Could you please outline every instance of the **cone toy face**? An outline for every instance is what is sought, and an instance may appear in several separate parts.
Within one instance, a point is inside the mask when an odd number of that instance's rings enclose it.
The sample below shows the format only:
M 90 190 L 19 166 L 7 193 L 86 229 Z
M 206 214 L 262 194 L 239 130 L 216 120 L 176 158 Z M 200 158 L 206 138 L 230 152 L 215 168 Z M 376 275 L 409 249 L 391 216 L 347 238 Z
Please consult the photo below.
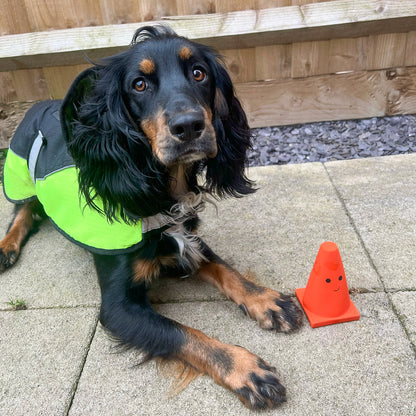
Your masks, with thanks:
M 337 316 L 345 312 L 349 308 L 350 300 L 345 275 L 342 263 L 327 262 L 326 264 L 319 265 L 315 265 L 311 273 L 307 286 L 304 299 L 305 305 L 312 310 L 319 310 L 325 316 Z
M 314 265 L 311 272 L 306 288 L 300 289 L 296 289 L 296 296 L 304 309 L 312 327 L 315 327 L 359 319 L 359 313 L 350 298 L 346 279 L 342 261 L 338 248 L 334 242 L 326 242 L 321 245 Z

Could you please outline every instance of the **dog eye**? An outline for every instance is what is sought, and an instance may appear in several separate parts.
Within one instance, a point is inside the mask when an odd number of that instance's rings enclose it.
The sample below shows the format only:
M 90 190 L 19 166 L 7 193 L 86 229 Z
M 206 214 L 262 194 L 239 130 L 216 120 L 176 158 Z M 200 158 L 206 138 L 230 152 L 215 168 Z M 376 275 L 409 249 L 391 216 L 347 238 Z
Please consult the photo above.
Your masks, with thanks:
M 194 67 L 192 74 L 195 81 L 200 82 L 204 81 L 207 77 L 207 75 L 205 71 L 201 68 L 200 67 L 196 67 L 195 69 Z
M 146 82 L 143 78 L 140 78 L 136 80 L 134 86 L 135 90 L 139 92 L 143 92 L 145 91 L 147 87 L 147 83 Z

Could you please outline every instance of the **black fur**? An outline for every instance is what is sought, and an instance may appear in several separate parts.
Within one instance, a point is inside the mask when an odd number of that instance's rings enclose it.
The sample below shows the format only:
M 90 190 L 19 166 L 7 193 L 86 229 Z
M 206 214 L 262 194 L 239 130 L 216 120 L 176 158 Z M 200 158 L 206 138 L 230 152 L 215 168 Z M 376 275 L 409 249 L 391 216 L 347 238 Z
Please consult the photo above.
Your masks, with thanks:
M 139 347 L 146 355 L 146 359 L 157 357 L 169 358 L 175 356 L 184 342 L 184 335 L 179 325 L 155 312 L 150 303 L 147 296 L 148 289 L 144 283 L 133 283 L 131 279 L 133 272 L 131 255 L 108 256 L 104 255 L 94 255 L 95 264 L 99 279 L 102 296 L 102 302 L 100 314 L 100 320 L 104 327 L 123 345 L 129 347 Z
M 240 196 L 254 192 L 253 183 L 245 177 L 244 169 L 251 138 L 246 116 L 235 94 L 231 80 L 218 54 L 209 48 L 180 37 L 165 26 L 140 28 L 135 34 L 130 48 L 120 54 L 104 59 L 77 77 L 62 104 L 60 117 L 65 141 L 79 173 L 79 190 L 88 205 L 104 214 L 109 221 L 123 221 L 130 224 L 161 213 L 170 216 L 170 224 L 147 233 L 134 252 L 93 254 L 102 296 L 100 319 L 102 324 L 124 346 L 142 351 L 147 359 L 158 357 L 180 361 L 189 369 L 210 375 L 219 383 L 235 392 L 249 408 L 275 407 L 285 400 L 284 389 L 270 367 L 245 350 L 216 341 L 199 332 L 159 315 L 151 306 L 147 294 L 150 281 L 163 273 L 196 274 L 202 270 L 201 276 L 226 292 L 238 286 L 241 297 L 240 308 L 248 315 L 244 295 L 252 301 L 266 289 L 248 281 L 224 262 L 201 240 L 194 234 L 198 224 L 197 210 L 203 205 L 201 191 L 217 197 Z M 300 326 L 300 312 L 287 298 L 276 304 L 283 310 L 274 318 L 291 324 L 280 327 L 287 332 Z M 0 243 L 0 251 L 5 259 L 3 269 L 12 265 L 16 257 L 11 234 Z M 31 202 L 23 205 L 29 214 L 44 214 L 39 206 Z M 29 234 L 30 230 L 16 223 L 21 232 Z M 258 310 L 264 307 L 262 299 L 258 296 Z M 196 180 L 202 177 L 202 185 Z
M 218 55 L 209 48 L 179 37 L 165 26 L 140 28 L 133 37 L 132 46 L 127 51 L 108 58 L 80 75 L 64 101 L 62 108 L 63 131 L 71 154 L 79 168 L 80 190 L 85 196 L 88 204 L 98 209 L 94 202 L 96 195 L 102 199 L 105 213 L 111 221 L 118 216 L 127 221 L 136 221 L 140 218 L 153 215 L 169 208 L 174 202 L 168 190 L 169 170 L 153 156 L 149 141 L 130 113 L 129 95 L 125 83 L 132 69 L 132 60 L 138 50 L 147 43 L 157 48 L 160 41 L 181 42 L 195 47 L 210 70 L 213 78 L 210 104 L 213 115 L 212 123 L 217 137 L 218 153 L 215 158 L 203 160 L 195 164 L 188 181 L 192 188 L 196 186 L 196 174 L 206 170 L 206 190 L 221 197 L 228 195 L 239 196 L 254 192 L 253 185 L 244 174 L 247 151 L 251 144 L 250 131 L 244 111 L 234 93 L 232 83 Z M 219 108 L 215 108 L 215 94 L 221 94 L 226 102 Z
M 131 103 L 131 86 L 128 82 L 142 57 L 152 56 L 165 51 L 170 46 L 172 50 L 182 45 L 190 46 L 207 67 L 212 79 L 208 93 L 203 97 L 212 111 L 212 124 L 215 130 L 218 152 L 215 158 L 208 158 L 195 162 L 188 173 L 187 184 L 190 191 L 199 192 L 196 176 L 205 171 L 206 182 L 203 189 L 216 196 L 239 196 L 254 192 L 253 185 L 244 174 L 247 151 L 251 144 L 250 131 L 244 111 L 235 95 L 231 80 L 218 54 L 209 48 L 180 37 L 166 26 L 143 27 L 134 34 L 130 49 L 117 55 L 106 58 L 92 68 L 85 71 L 77 78 L 62 104 L 61 115 L 64 135 L 70 152 L 79 170 L 80 191 L 85 197 L 88 204 L 96 209 L 95 198 L 99 197 L 103 202 L 103 211 L 110 221 L 121 219 L 130 222 L 168 210 L 176 202 L 169 189 L 170 169 L 154 156 L 147 136 L 140 127 L 140 103 Z M 169 238 L 156 236 L 144 245 L 137 254 L 114 256 L 94 255 L 102 293 L 101 321 L 105 327 L 125 345 L 138 347 L 150 357 L 173 357 L 183 342 L 183 333 L 173 322 L 155 313 L 147 298 L 147 284 L 133 282 L 133 264 L 141 259 L 149 260 L 178 251 L 176 246 Z M 212 252 L 201 241 L 201 249 L 208 257 L 212 257 Z M 188 219 L 189 228 L 194 228 L 198 222 L 196 217 Z M 139 53 L 146 46 L 148 55 Z M 169 94 L 176 94 L 174 84 Z

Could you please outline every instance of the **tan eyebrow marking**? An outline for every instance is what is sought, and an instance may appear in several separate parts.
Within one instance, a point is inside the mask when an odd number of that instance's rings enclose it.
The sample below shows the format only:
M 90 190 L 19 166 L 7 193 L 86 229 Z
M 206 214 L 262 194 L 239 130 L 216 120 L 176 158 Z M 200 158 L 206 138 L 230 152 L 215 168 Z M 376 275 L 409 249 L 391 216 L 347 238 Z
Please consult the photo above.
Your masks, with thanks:
M 155 72 L 155 64 L 151 59 L 145 58 L 147 59 L 144 59 L 140 62 L 139 67 L 140 71 L 147 75 L 149 75 Z
M 192 55 L 192 51 L 188 46 L 183 46 L 179 52 L 179 55 L 182 60 L 189 60 Z

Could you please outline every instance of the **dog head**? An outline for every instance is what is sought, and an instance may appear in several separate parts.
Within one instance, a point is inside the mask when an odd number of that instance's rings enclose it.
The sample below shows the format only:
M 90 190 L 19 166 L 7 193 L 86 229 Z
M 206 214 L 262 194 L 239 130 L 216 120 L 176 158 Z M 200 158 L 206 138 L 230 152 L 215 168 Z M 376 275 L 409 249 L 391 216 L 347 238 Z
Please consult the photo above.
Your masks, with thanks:
M 124 84 L 127 97 L 126 103 L 133 121 L 145 134 L 152 148 L 153 153 L 165 167 L 180 163 L 191 163 L 198 160 L 215 157 L 217 153 L 216 135 L 212 123 L 212 111 L 215 94 L 215 79 L 206 58 L 206 50 L 193 44 L 185 39 L 174 36 L 166 37 L 162 43 L 157 37 L 148 38 L 146 42 L 140 41 L 141 31 L 133 41 L 141 46 L 134 48 L 130 58 L 129 68 Z
M 62 105 L 61 120 L 68 148 L 79 170 L 80 191 L 85 195 L 88 204 L 96 208 L 95 198 L 99 197 L 103 202 L 105 213 L 110 220 L 120 216 L 126 220 L 134 220 L 169 209 L 174 200 L 169 184 L 172 173 L 179 165 L 185 174 L 186 188 L 191 191 L 197 186 L 196 175 L 203 172 L 206 190 L 221 197 L 228 195 L 240 196 L 254 191 L 244 172 L 247 150 L 250 145 L 250 132 L 245 114 L 236 96 L 230 79 L 219 56 L 209 48 L 178 36 L 169 28 L 162 26 L 140 28 L 134 36 L 131 47 L 124 52 L 108 58 L 79 75 L 71 87 Z

